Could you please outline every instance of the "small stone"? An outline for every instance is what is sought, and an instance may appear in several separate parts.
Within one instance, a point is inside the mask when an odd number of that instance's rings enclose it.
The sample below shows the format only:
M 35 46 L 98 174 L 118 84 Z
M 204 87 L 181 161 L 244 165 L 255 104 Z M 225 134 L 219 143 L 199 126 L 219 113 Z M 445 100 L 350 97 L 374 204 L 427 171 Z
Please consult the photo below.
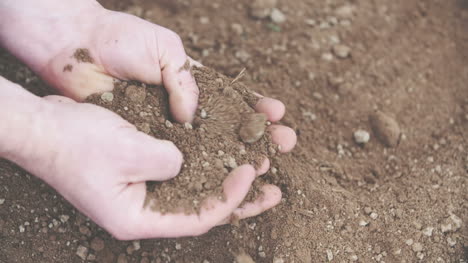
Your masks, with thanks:
M 86 260 L 88 255 L 88 248 L 85 247 L 80 245 L 81 246 L 78 246 L 76 253 L 76 255 L 82 259 L 82 260 Z
M 218 156 L 223 156 L 225 153 L 222 151 L 220 150 L 217 152 Z
M 140 87 L 133 85 L 129 85 L 125 90 L 125 96 L 131 101 L 137 103 L 141 103 L 145 101 L 146 97 L 146 89 L 142 87 Z
M 363 227 L 368 225 L 369 223 L 363 220 L 360 220 L 359 223 L 360 226 L 364 226 Z
M 101 94 L 101 99 L 106 102 L 112 102 L 114 98 L 114 94 L 111 92 L 105 92 Z
M 91 236 L 91 232 L 89 228 L 87 226 L 81 225 L 79 228 L 79 232 L 84 235 L 87 236 Z
M 265 18 L 271 14 L 273 8 L 276 7 L 277 1 L 278 0 L 255 0 L 250 3 L 252 3 L 250 7 L 250 14 L 252 17 L 260 19 Z
M 203 108 L 200 113 L 200 117 L 203 119 L 207 118 L 207 113 Z
M 173 124 L 168 120 L 165 121 L 165 126 L 168 128 L 172 128 L 173 126 Z
M 184 128 L 188 130 L 192 130 L 193 128 L 192 124 L 187 122 L 185 123 L 184 124 Z
M 335 10 L 335 13 L 337 17 L 348 19 L 352 17 L 355 11 L 355 7 L 351 5 L 345 5 L 341 6 Z
M 251 256 L 245 253 L 246 252 L 242 252 L 235 257 L 236 263 L 255 263 L 255 261 L 250 257 Z
M 96 256 L 93 254 L 89 254 L 87 258 L 88 261 L 95 261 L 96 260 Z
M 441 232 L 444 233 L 451 231 L 452 231 L 452 226 L 449 222 L 448 224 L 442 224 L 441 227 Z
M 345 58 L 349 57 L 351 50 L 349 47 L 344 45 L 339 44 L 334 46 L 333 47 L 333 53 L 334 53 L 336 57 L 344 59 Z
M 369 132 L 368 132 L 364 130 L 358 130 L 354 132 L 354 139 L 356 143 L 361 144 L 365 144 L 370 141 L 370 136 Z
M 270 16 L 271 20 L 275 23 L 280 24 L 285 22 L 286 21 L 286 17 L 283 12 L 282 12 L 278 9 L 277 8 L 273 8 L 271 13 Z
M 241 35 L 244 33 L 244 30 L 241 24 L 235 23 L 234 22 L 231 26 L 232 29 L 236 34 Z
M 273 259 L 273 263 L 285 263 L 284 259 L 282 258 L 276 257 L 276 255 Z
M 422 232 L 423 234 L 429 237 L 433 235 L 432 234 L 434 229 L 434 227 L 426 227 Z
M 20 233 L 24 233 L 25 231 L 25 227 L 22 225 L 19 226 L 19 231 Z
M 235 159 L 236 158 L 230 157 L 229 157 L 227 162 L 227 166 L 230 168 L 234 169 L 238 167 L 237 163 Z
M 328 249 L 326 250 L 327 258 L 329 262 L 333 260 L 334 257 L 332 251 Z
M 240 50 L 235 52 L 235 57 L 239 59 L 241 62 L 246 63 L 251 57 L 251 56 L 247 51 L 243 50 Z
M 259 252 L 258 255 L 262 258 L 266 258 L 266 253 L 263 251 Z
M 92 249 L 97 252 L 98 252 L 104 249 L 105 245 L 104 241 L 101 238 L 97 237 L 96 237 L 91 241 L 90 245 L 91 249 Z
M 421 252 L 423 249 L 423 247 L 421 243 L 417 242 L 412 245 L 412 250 L 415 252 Z
M 135 252 L 136 251 L 140 250 L 141 247 L 140 242 L 141 241 L 136 240 L 137 241 L 133 241 L 132 244 Z
M 413 239 L 409 239 L 404 242 L 409 246 L 413 245 L 414 242 Z
M 177 243 L 175 245 L 176 250 L 180 250 L 182 248 L 181 244 Z
M 242 121 L 242 125 L 239 131 L 239 134 L 243 142 L 248 143 L 252 143 L 256 142 L 261 139 L 265 132 L 267 118 L 265 114 L 261 113 L 255 113 L 251 114 L 245 115 Z
M 356 255 L 351 255 L 349 259 L 350 259 L 351 262 L 354 262 L 358 260 L 358 256 Z
M 451 237 L 447 237 L 447 244 L 448 242 L 449 246 L 454 247 L 456 244 L 457 243 L 455 239 L 454 241 Z
M 376 218 L 377 220 L 378 214 L 374 212 L 373 211 L 370 215 L 371 218 L 375 220 Z
M 127 257 L 124 253 L 123 253 L 119 254 L 119 255 L 117 259 L 117 263 L 126 263 L 128 262 Z
M 200 17 L 200 23 L 203 24 L 209 24 L 210 20 L 209 17 Z
M 0 199 L 0 205 L 3 205 L 5 203 L 5 199 Z
M 323 59 L 321 60 L 329 61 L 333 60 L 333 55 L 330 53 L 324 53 L 325 54 L 322 54 L 321 58 Z
M 60 215 L 59 218 L 62 223 L 65 223 L 69 220 L 70 216 L 66 215 Z
M 397 122 L 391 117 L 383 112 L 378 111 L 370 115 L 369 120 L 372 128 L 377 137 L 382 143 L 388 147 L 394 147 L 398 144 L 400 137 L 401 133 L 400 128 Z
M 455 226 L 454 229 L 454 231 L 456 231 L 461 228 L 462 224 L 462 220 L 457 216 L 455 214 L 451 214 L 450 217 L 450 218 L 453 222 Z

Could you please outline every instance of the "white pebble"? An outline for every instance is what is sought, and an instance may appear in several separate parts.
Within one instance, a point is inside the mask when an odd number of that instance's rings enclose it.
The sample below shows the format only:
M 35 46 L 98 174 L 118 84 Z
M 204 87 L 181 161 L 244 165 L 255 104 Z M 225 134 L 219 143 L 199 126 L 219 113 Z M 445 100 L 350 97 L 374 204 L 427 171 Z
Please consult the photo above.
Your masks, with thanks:
M 421 252 L 423 249 L 423 247 L 421 243 L 417 242 L 412 245 L 412 250 L 415 252 Z
M 328 249 L 327 248 L 326 254 L 327 252 L 327 257 L 328 261 L 332 261 L 334 257 L 332 251 Z
M 404 242 L 409 246 L 413 245 L 414 242 L 413 239 L 409 239 Z
M 192 130 L 193 128 L 192 124 L 187 122 L 185 123 L 184 124 L 184 128 L 188 130 Z
M 25 231 L 25 227 L 21 225 L 19 227 L 19 231 L 20 233 L 24 233 Z
M 86 260 L 88 253 L 88 248 L 85 247 L 80 245 L 77 249 L 76 254 L 78 256 L 83 260 Z
M 447 243 L 452 247 L 454 247 L 456 244 L 457 243 L 456 240 L 454 240 L 450 237 L 447 238 Z
M 370 215 L 371 218 L 375 220 L 376 218 L 377 220 L 378 214 L 374 212 L 373 211 Z
M 168 120 L 165 121 L 165 126 L 168 128 L 172 128 L 173 126 L 173 124 Z
M 342 59 L 349 57 L 351 50 L 348 46 L 342 45 L 336 45 L 333 47 L 333 51 L 335 55 L 339 58 L 344 58 Z
M 112 102 L 114 98 L 114 97 L 113 93 L 109 92 L 105 92 L 101 94 L 101 99 L 104 101 L 108 102 Z
M 364 144 L 368 142 L 369 142 L 370 138 L 370 133 L 364 130 L 358 130 L 354 132 L 354 140 L 359 144 Z
M 206 117 L 207 119 L 207 113 L 203 108 L 200 113 L 201 118 L 205 119 Z
M 432 234 L 434 229 L 434 227 L 426 227 L 422 232 L 423 234 L 429 237 L 433 235 Z
M 271 20 L 275 23 L 280 24 L 285 22 L 286 21 L 286 17 L 279 9 L 275 8 L 273 8 L 271 13 L 270 16 Z
M 3 205 L 5 203 L 5 199 L 0 199 L 0 205 Z
M 360 226 L 367 226 L 369 223 L 363 220 L 360 220 L 359 223 Z

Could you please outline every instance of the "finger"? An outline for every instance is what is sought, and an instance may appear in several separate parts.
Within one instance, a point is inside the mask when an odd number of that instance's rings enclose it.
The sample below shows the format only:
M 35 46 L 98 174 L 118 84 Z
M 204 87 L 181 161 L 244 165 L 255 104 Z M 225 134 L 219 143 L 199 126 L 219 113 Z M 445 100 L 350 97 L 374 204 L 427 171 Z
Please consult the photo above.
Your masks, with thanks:
M 267 173 L 270 168 L 270 160 L 267 158 L 265 158 L 259 168 L 257 168 L 256 172 L 257 176 L 260 176 L 266 173 Z
M 222 220 L 218 225 L 222 225 L 231 223 L 233 217 L 237 220 L 241 220 L 247 218 L 256 216 L 274 207 L 280 203 L 282 196 L 281 190 L 277 186 L 271 185 L 265 185 L 261 187 L 262 195 L 253 202 L 246 203 L 241 207 L 236 209 L 231 216 Z
M 199 92 L 196 82 L 191 72 L 191 61 L 185 52 L 182 41 L 178 35 L 171 31 L 161 27 L 157 27 L 159 62 L 162 72 L 163 83 L 169 94 L 170 100 L 171 111 L 176 120 L 180 122 L 191 122 L 193 119 L 197 105 Z
M 276 144 L 280 146 L 278 150 L 282 153 L 290 152 L 293 149 L 297 142 L 297 136 L 294 130 L 289 127 L 281 125 L 270 125 L 267 130 L 271 133 L 272 139 L 272 141 Z
M 55 95 L 51 95 L 43 97 L 43 99 L 51 102 L 64 103 L 75 103 L 75 101 L 74 100 L 67 97 Z
M 132 197 L 131 207 L 127 211 L 127 224 L 123 230 L 120 224 L 113 227 L 120 228 L 110 232 L 120 239 L 133 239 L 152 238 L 169 237 L 196 236 L 205 233 L 225 218 L 229 216 L 240 204 L 247 194 L 251 185 L 255 178 L 255 171 L 253 167 L 249 165 L 243 165 L 234 170 L 225 180 L 223 184 L 223 189 L 225 196 L 225 200 L 223 201 L 213 198 L 205 201 L 199 214 L 186 215 L 185 213 L 170 214 L 162 215 L 161 213 L 153 211 L 149 208 L 141 209 L 141 205 L 145 199 L 145 194 L 146 190 L 137 185 L 130 185 L 127 189 L 126 196 Z
M 127 152 L 134 158 L 128 158 L 132 162 L 138 162 L 138 168 L 135 170 L 126 171 L 128 175 L 127 180 L 132 183 L 136 183 L 148 181 L 162 181 L 170 179 L 176 176 L 180 171 L 183 160 L 182 154 L 172 142 L 163 140 L 158 140 L 142 132 L 128 131 L 132 132 L 133 139 L 131 149 Z M 134 163 L 129 163 L 128 167 L 131 169 L 135 169 Z
M 282 119 L 285 113 L 285 106 L 281 101 L 274 99 L 265 97 L 261 97 L 261 98 L 257 103 L 255 107 L 255 110 L 260 113 L 263 113 L 267 115 L 269 121 L 274 122 L 278 121 Z M 262 96 L 257 94 L 256 94 L 258 96 Z

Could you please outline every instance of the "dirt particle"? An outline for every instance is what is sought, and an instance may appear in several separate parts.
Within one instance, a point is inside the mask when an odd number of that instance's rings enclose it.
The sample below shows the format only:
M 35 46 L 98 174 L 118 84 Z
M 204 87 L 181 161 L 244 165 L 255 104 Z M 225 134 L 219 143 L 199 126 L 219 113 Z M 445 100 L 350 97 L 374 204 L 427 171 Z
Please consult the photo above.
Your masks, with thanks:
M 105 245 L 104 241 L 101 238 L 97 237 L 96 237 L 91 241 L 90 245 L 91 249 L 92 249 L 97 252 L 98 252 L 104 249 Z
M 76 49 L 74 54 L 73 56 L 79 64 L 80 63 L 94 63 L 94 60 L 91 55 L 89 50 L 85 48 L 78 48 L 80 49 Z
M 64 65 L 63 72 L 72 72 L 73 68 L 74 67 L 70 64 L 67 64 L 65 67 Z
M 252 143 L 256 142 L 261 139 L 265 132 L 267 118 L 265 114 L 261 113 L 255 113 L 253 114 L 248 114 L 243 117 L 243 122 L 239 131 L 239 134 L 243 142 L 248 143 Z
M 88 255 L 88 248 L 85 247 L 81 245 L 79 246 L 78 247 L 76 251 L 76 255 L 82 259 L 82 260 L 86 260 Z
M 272 9 L 276 7 L 277 3 L 277 0 L 255 0 L 251 2 L 250 9 L 250 15 L 255 18 L 260 19 L 268 17 L 272 12 Z
M 380 111 L 378 111 L 370 115 L 369 119 L 372 129 L 376 136 L 382 143 L 388 147 L 393 147 L 397 146 L 400 138 L 401 132 L 400 128 L 397 122 L 393 118 L 386 114 Z
M 125 90 L 125 96 L 133 102 L 138 103 L 142 103 L 146 98 L 146 93 L 145 88 L 136 86 L 134 85 L 129 85 Z

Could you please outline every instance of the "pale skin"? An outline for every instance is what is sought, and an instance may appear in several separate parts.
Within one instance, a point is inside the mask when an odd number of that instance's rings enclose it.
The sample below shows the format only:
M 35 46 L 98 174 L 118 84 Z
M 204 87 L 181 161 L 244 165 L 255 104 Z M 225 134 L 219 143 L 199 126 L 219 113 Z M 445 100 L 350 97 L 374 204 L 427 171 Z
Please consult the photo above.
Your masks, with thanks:
M 163 84 L 170 95 L 171 112 L 178 122 L 191 122 L 197 106 L 198 89 L 195 81 L 189 71 L 178 71 L 188 59 L 195 65 L 200 65 L 186 55 L 180 38 L 172 31 L 130 15 L 107 10 L 93 0 L 39 0 L 1 0 L 0 5 L 0 44 L 25 63 L 63 96 L 36 97 L 12 82 L 0 77 L 0 157 L 13 161 L 50 185 L 79 210 L 118 239 L 124 240 L 167 237 L 194 236 L 205 233 L 213 227 L 228 223 L 232 215 L 240 219 L 255 216 L 277 205 L 281 200 L 281 191 L 274 185 L 263 186 L 263 196 L 254 202 L 240 206 L 254 179 L 270 170 L 267 158 L 259 169 L 255 170 L 252 165 L 246 164 L 232 171 L 223 184 L 226 201 L 211 199 L 206 200 L 199 215 L 173 214 L 162 215 L 143 207 L 146 181 L 165 181 L 177 176 L 183 162 L 183 155 L 172 142 L 155 139 L 137 131 L 135 127 L 112 112 L 96 106 L 79 102 L 92 93 L 112 90 L 114 78 L 140 81 L 151 84 Z M 274 142 L 281 146 L 281 152 L 290 152 L 296 144 L 296 135 L 292 129 L 279 125 L 271 125 L 270 130 Z M 262 96 L 255 109 L 259 112 L 265 113 L 272 122 L 280 121 L 286 109 L 280 101 Z M 78 63 L 72 56 L 77 48 L 88 48 L 94 63 Z M 74 70 L 63 72 L 66 65 L 72 65 Z

